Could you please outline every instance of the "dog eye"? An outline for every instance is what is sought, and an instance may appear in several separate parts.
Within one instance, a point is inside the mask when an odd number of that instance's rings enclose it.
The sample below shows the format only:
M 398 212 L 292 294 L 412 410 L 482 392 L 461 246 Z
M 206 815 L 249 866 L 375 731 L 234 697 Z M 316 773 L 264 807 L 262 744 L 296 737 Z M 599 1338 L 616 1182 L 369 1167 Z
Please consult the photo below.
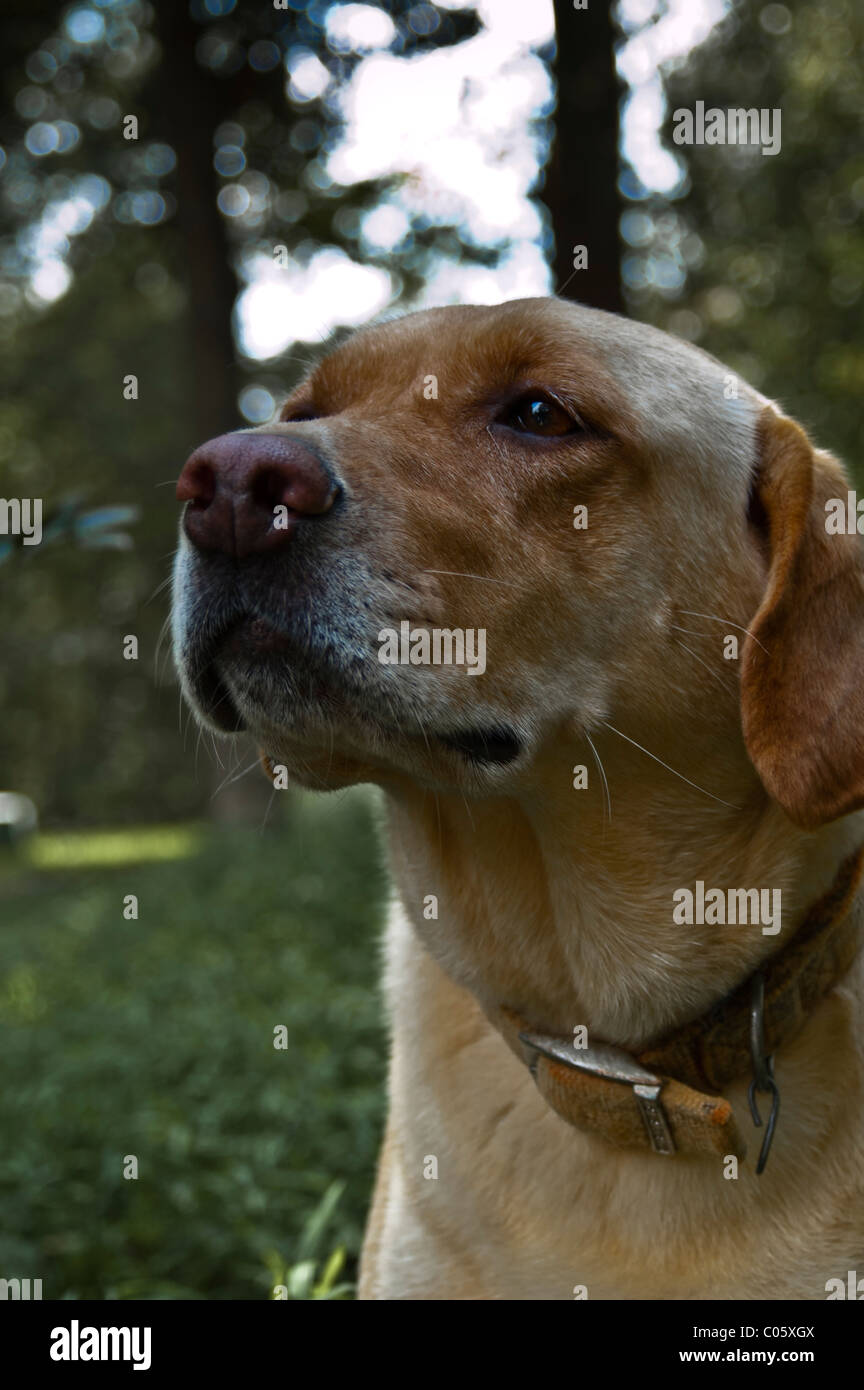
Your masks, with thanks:
M 560 403 L 544 393 L 532 390 L 507 406 L 498 418 L 498 422 L 522 433 L 545 437 L 563 436 L 580 430 L 579 421 Z

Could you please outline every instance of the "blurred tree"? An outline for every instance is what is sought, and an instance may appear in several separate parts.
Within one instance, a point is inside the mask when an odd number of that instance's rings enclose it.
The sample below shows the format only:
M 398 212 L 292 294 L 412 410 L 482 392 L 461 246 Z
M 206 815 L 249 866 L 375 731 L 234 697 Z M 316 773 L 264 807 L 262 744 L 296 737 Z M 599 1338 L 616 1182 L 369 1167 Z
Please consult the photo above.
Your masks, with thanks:
M 555 242 L 553 267 L 556 292 L 592 306 L 615 312 L 624 312 L 620 279 L 618 165 L 620 86 L 615 63 L 616 32 L 610 3 L 596 3 L 577 9 L 571 0 L 554 0 L 556 47 L 552 68 L 558 92 L 553 141 L 543 196 L 551 216 Z M 579 246 L 587 249 L 587 265 L 579 269 Z
M 864 110 L 864 8 L 850 0 L 800 0 L 795 6 L 739 0 L 708 41 L 667 73 L 668 112 L 696 106 L 779 110 L 782 145 L 778 154 L 764 156 L 758 146 L 668 144 L 683 166 L 680 196 L 671 200 L 649 199 L 624 216 L 625 281 L 633 311 L 703 345 L 803 421 L 822 445 L 837 450 L 864 481 L 859 458 L 860 401 L 864 384 L 864 351 L 860 334 L 864 279 L 864 149 L 860 140 Z
M 138 519 L 138 509 L 134 507 L 107 507 L 85 510 L 77 498 L 70 497 L 53 510 L 46 511 L 41 521 L 38 545 L 34 548 L 24 542 L 23 536 L 33 534 L 23 527 L 22 534 L 5 536 L 0 542 L 0 564 L 11 559 L 41 553 L 41 547 L 58 541 L 72 541 L 89 549 L 111 549 L 126 550 L 132 547 L 132 539 L 123 528 Z M 32 527 L 32 517 L 28 521 Z

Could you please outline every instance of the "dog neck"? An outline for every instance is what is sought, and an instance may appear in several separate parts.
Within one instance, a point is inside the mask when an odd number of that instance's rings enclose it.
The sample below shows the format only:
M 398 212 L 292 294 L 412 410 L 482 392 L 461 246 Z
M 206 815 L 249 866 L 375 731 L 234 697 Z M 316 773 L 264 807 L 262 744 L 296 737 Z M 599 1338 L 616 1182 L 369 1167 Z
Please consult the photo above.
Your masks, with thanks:
M 474 993 L 487 1013 L 506 1005 L 551 1032 L 572 1037 L 574 1027 L 584 1025 L 592 1036 L 631 1050 L 695 1018 L 737 986 L 791 938 L 814 900 L 828 889 L 841 863 L 862 837 L 857 816 L 810 835 L 797 831 L 767 797 L 748 763 L 732 748 L 701 766 L 692 757 L 682 760 L 690 785 L 656 768 L 610 738 L 596 742 L 610 790 L 611 813 L 599 775 L 584 789 L 574 789 L 569 769 L 584 762 L 585 742 L 558 743 L 514 796 L 477 799 L 425 792 L 406 784 L 391 788 L 390 839 L 394 873 L 407 909 L 424 943 L 451 977 Z M 781 927 L 674 920 L 675 894 L 702 883 L 707 890 L 768 889 L 781 894 Z

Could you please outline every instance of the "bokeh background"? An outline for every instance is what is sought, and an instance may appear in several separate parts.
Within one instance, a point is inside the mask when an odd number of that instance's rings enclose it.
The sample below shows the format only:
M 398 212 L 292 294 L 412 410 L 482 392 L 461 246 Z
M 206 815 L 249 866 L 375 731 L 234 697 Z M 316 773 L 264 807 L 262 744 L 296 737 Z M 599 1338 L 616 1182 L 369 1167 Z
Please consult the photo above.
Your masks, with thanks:
M 172 483 L 192 446 L 224 430 L 265 421 L 323 346 L 379 314 L 450 302 L 492 302 L 553 291 L 649 320 L 712 351 L 791 411 L 857 474 L 864 354 L 861 317 L 864 282 L 864 9 L 853 0 L 799 0 L 788 6 L 751 0 L 629 0 L 582 10 L 547 0 L 370 4 L 255 0 L 5 0 L 0 120 L 0 493 L 44 499 L 47 532 L 37 548 L 0 536 L 0 1052 L 0 1278 L 42 1278 L 44 1298 L 266 1298 L 280 1282 L 298 1299 L 351 1296 L 383 1113 L 386 1040 L 377 988 L 378 936 L 386 895 L 375 795 L 365 788 L 330 798 L 271 792 L 249 748 L 213 748 L 182 712 L 162 629 L 177 516 Z M 671 112 L 695 105 L 780 108 L 782 152 L 671 143 Z M 575 244 L 588 245 L 589 270 L 572 271 Z

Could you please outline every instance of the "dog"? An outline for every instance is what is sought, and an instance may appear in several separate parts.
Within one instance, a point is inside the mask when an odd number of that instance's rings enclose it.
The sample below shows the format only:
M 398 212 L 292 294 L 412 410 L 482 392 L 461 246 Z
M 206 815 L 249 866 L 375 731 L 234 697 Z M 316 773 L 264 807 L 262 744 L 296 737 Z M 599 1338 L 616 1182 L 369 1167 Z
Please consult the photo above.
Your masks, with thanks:
M 392 1032 L 387 1126 L 361 1262 L 360 1299 L 453 1300 L 823 1299 L 864 1262 L 864 988 L 860 950 L 864 774 L 864 566 L 858 528 L 829 522 L 850 488 L 842 467 L 774 404 L 700 349 L 641 323 L 549 297 L 421 311 L 359 331 L 324 359 L 289 396 L 276 422 L 208 441 L 184 465 L 176 492 L 184 508 L 174 579 L 173 641 L 183 692 L 203 723 L 226 734 L 251 731 L 271 773 L 323 791 L 366 781 L 383 788 L 395 899 L 386 934 L 386 995 Z

